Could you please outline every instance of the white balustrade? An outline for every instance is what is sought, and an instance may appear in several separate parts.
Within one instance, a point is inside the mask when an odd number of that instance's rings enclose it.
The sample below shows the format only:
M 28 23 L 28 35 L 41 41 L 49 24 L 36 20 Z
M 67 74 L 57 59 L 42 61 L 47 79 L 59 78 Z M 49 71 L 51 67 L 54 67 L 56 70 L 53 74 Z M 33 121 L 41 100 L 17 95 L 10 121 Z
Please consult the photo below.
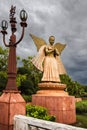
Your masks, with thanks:
M 29 117 L 24 116 L 20 115 L 15 115 L 14 120 L 14 130 L 87 130 L 87 129 L 76 127 L 64 124 L 54 122 L 42 120 L 40 119 Z

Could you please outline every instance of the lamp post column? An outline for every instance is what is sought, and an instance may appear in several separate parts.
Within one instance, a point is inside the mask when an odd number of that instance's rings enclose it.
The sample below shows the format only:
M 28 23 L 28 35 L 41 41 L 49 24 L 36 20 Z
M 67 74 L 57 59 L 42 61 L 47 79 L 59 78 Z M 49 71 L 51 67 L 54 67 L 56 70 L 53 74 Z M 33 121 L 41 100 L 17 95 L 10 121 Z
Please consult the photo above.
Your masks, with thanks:
M 14 17 L 15 13 L 15 11 L 16 7 L 12 6 L 11 5 L 10 13 L 10 17 L 11 31 L 12 33 L 10 37 L 9 43 L 7 44 L 5 40 L 5 35 L 6 37 L 7 32 L 6 30 L 8 26 L 7 21 L 3 20 L 2 23 L 2 29 L 1 33 L 3 34 L 3 42 L 5 46 L 9 48 L 8 65 L 8 79 L 6 87 L 4 91 L 3 92 L 3 93 L 0 98 L 0 130 L 13 130 L 13 121 L 14 115 L 20 114 L 25 115 L 26 111 L 26 104 L 24 100 L 20 94 L 17 87 L 16 82 L 16 76 L 17 72 L 16 63 L 16 50 L 17 44 L 19 44 L 23 38 L 24 34 L 25 27 L 27 27 L 27 23 L 26 22 L 27 18 L 27 14 L 24 9 L 20 12 L 21 24 L 20 22 L 22 29 L 22 31 L 21 36 L 17 42 L 15 33 L 17 29 L 16 28 L 16 18 Z
M 17 74 L 16 70 L 17 72 L 16 65 L 16 48 L 17 44 L 19 44 L 23 38 L 24 34 L 24 30 L 26 26 L 27 28 L 27 22 L 26 24 L 27 16 L 27 12 L 26 14 L 25 10 L 23 10 L 20 12 L 20 16 L 21 20 L 22 20 L 20 24 L 21 24 L 22 29 L 22 33 L 20 38 L 16 43 L 16 37 L 15 33 L 17 29 L 16 28 L 16 22 L 17 24 L 16 20 L 15 16 L 14 18 L 15 12 L 16 7 L 11 6 L 10 13 L 10 19 L 11 29 L 12 35 L 11 33 L 9 44 L 7 44 L 5 40 L 5 35 L 7 34 L 6 30 L 7 28 L 6 24 L 7 26 L 7 21 L 3 20 L 2 23 L 2 31 L 1 31 L 3 35 L 3 42 L 6 47 L 9 47 L 9 51 L 8 64 L 8 79 L 7 84 L 5 90 L 5 92 L 11 91 L 15 90 L 13 91 L 18 91 L 16 83 L 16 72 Z
M 10 46 L 9 51 L 8 64 L 8 80 L 5 91 L 8 91 L 10 90 L 13 91 L 11 90 L 18 91 L 16 83 L 16 76 L 17 72 L 16 65 L 16 46 L 14 45 L 15 46 L 11 45 Z M 10 38 L 13 44 L 14 43 L 16 42 L 16 37 L 13 33 L 12 36 Z

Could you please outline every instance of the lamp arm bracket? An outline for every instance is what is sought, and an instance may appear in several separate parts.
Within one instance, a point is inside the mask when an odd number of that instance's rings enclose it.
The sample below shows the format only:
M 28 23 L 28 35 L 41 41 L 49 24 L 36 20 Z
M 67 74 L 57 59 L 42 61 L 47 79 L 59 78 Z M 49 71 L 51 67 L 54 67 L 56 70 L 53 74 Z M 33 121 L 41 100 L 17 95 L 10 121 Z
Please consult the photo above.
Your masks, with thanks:
M 20 43 L 24 36 L 24 32 L 25 28 L 24 30 L 25 27 L 22 28 L 22 33 L 20 39 L 14 44 L 15 46 Z
M 5 46 L 8 47 L 10 46 L 6 43 L 5 38 L 5 34 L 3 34 L 3 41 Z

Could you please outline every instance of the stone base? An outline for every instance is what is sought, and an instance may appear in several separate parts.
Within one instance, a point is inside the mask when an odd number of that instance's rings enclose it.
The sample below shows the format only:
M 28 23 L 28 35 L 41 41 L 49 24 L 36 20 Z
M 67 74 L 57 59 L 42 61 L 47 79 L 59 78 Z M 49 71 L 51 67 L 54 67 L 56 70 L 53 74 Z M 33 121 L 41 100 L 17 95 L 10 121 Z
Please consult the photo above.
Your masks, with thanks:
M 66 87 L 66 85 L 64 84 L 53 82 L 41 82 L 43 83 L 39 83 L 38 86 L 41 90 L 64 90 Z
M 40 89 L 41 90 L 37 91 L 37 94 L 47 96 L 48 95 L 53 96 L 51 95 L 56 96 L 68 96 L 68 93 L 63 90 L 67 87 L 65 86 L 67 85 L 59 83 L 47 82 L 41 82 L 43 83 L 39 83 L 38 86 Z
M 39 83 L 38 86 L 39 86 L 41 90 L 38 91 L 37 94 L 33 95 L 32 98 L 32 103 L 33 105 L 37 105 L 45 107 L 48 109 L 49 114 L 56 116 L 56 122 L 68 124 L 72 124 L 76 122 L 76 118 L 75 105 L 75 98 L 73 96 L 69 96 L 67 92 L 66 92 L 63 90 L 67 87 L 66 86 L 65 84 L 57 83 L 49 82 L 45 82 L 43 83 Z
M 21 115 L 25 115 L 26 112 L 25 107 L 26 104 L 24 100 L 20 94 L 19 92 L 13 91 L 6 91 L 1 95 L 0 100 L 0 130 L 13 130 L 13 119 L 14 115 L 21 114 Z
M 60 96 L 54 95 L 54 97 L 52 93 L 52 95 L 42 95 L 36 94 L 32 96 L 32 103 L 33 105 L 37 105 L 40 106 L 45 107 L 47 108 L 50 115 L 54 115 L 56 118 L 56 122 L 67 124 L 72 124 L 76 122 L 76 118 L 75 105 L 75 98 L 72 96 Z
M 39 90 L 38 92 L 37 90 L 37 95 L 40 96 L 49 96 L 47 95 L 52 96 L 68 96 L 68 93 L 63 90 Z

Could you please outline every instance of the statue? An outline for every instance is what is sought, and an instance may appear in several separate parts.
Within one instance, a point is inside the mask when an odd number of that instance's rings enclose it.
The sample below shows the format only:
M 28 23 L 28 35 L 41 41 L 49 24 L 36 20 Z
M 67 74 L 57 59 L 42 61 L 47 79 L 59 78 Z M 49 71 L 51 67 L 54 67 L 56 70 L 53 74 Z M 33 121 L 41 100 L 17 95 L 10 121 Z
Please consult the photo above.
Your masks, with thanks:
M 50 114 L 55 116 L 56 118 L 56 122 L 60 122 L 68 124 L 73 123 L 76 121 L 75 110 L 75 100 L 73 96 L 70 97 L 66 91 L 64 91 L 66 87 L 66 84 L 61 83 L 59 76 L 61 74 L 66 74 L 65 68 L 64 67 L 61 61 L 60 56 L 62 51 L 65 47 L 66 45 L 59 43 L 54 44 L 55 38 L 54 36 L 50 36 L 49 39 L 49 44 L 45 44 L 47 43 L 42 39 L 35 36 L 31 34 L 30 35 L 34 42 L 37 47 L 38 52 L 36 56 L 32 59 L 32 63 L 40 70 L 43 71 L 43 75 L 40 83 L 38 83 L 39 90 L 35 93 L 37 94 L 32 95 L 32 104 L 45 107 L 47 108 Z M 64 118 L 68 116 L 68 118 Z M 72 119 L 71 117 L 72 115 Z
M 54 44 L 55 38 L 54 36 L 50 36 L 49 39 L 49 44 L 45 44 L 47 43 L 41 38 L 34 36 L 36 35 L 30 34 L 30 35 L 32 38 L 37 48 L 38 53 L 37 54 L 32 60 L 32 62 L 36 67 L 38 69 L 43 72 L 43 76 L 41 80 L 43 82 L 50 82 L 59 83 L 61 82 L 60 79 L 59 75 L 62 74 L 66 74 L 65 68 L 64 67 L 60 58 L 60 55 L 62 51 L 65 47 L 67 45 L 59 43 Z

